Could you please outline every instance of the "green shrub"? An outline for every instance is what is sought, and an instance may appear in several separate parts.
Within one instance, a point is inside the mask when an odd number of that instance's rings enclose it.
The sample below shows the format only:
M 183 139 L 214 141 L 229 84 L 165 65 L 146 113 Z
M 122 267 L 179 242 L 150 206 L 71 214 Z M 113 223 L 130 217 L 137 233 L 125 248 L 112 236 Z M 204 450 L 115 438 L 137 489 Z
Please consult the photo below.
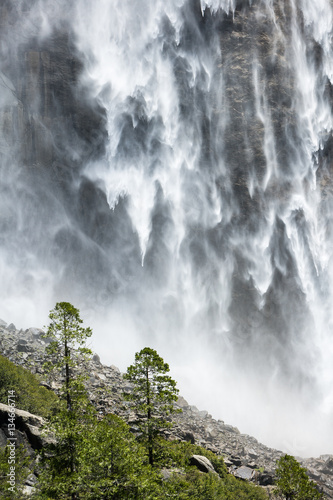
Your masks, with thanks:
M 289 455 L 282 456 L 277 463 L 278 466 L 276 472 L 277 493 L 285 496 L 287 500 L 315 500 L 323 498 L 323 494 L 318 491 L 314 482 L 309 479 L 306 469 L 299 464 L 295 458 Z
M 13 459 L 10 454 L 9 447 L 0 448 L 0 482 L 1 500 L 20 500 L 27 497 L 23 496 L 22 490 L 26 479 L 30 473 L 31 461 L 24 448 L 21 446 L 15 449 L 15 461 L 13 466 Z M 14 476 L 10 476 L 10 468 L 14 468 Z M 8 480 L 13 478 L 15 481 L 15 486 Z
M 28 370 L 22 367 L 16 365 L 0 354 L 0 402 L 4 404 L 8 404 L 8 391 L 15 390 L 15 402 L 17 408 L 45 417 L 57 406 L 57 397 L 53 392 L 41 386 L 37 377 Z
M 162 489 L 163 493 L 159 498 L 170 498 L 182 500 L 267 500 L 267 496 L 265 492 L 262 488 L 247 483 L 237 479 L 228 474 L 225 478 L 221 478 L 217 475 L 212 473 L 201 473 L 194 467 L 190 467 L 184 475 L 174 473 L 169 480 L 164 481 Z
M 229 474 L 222 458 L 200 446 L 186 442 L 172 441 L 161 440 L 158 441 L 157 454 L 157 460 L 155 465 L 160 468 L 165 467 L 179 469 L 180 473 L 175 472 L 170 479 L 163 481 L 160 498 L 172 498 L 182 500 L 216 500 L 220 499 L 227 500 L 267 500 L 267 495 L 263 489 L 235 478 Z M 217 474 L 199 472 L 196 467 L 190 465 L 190 457 L 193 455 L 200 455 L 204 456 L 210 460 Z
M 188 442 L 172 441 L 168 441 L 160 439 L 158 443 L 157 452 L 157 458 L 158 456 L 157 465 L 159 466 L 184 468 L 189 466 L 190 457 L 193 455 L 200 455 L 204 456 L 210 460 L 215 470 L 221 478 L 227 477 L 227 469 L 224 463 L 223 458 L 218 456 L 212 452 L 198 445 L 192 444 Z

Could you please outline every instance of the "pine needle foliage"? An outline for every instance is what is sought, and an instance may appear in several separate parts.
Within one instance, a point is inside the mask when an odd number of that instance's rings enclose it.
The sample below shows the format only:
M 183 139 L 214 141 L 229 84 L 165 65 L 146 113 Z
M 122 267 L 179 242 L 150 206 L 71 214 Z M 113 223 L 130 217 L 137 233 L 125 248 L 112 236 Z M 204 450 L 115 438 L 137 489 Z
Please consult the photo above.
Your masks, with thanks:
M 175 407 L 174 403 L 178 398 L 178 390 L 176 387 L 176 382 L 167 374 L 170 370 L 169 366 L 158 354 L 154 349 L 147 347 L 135 354 L 135 363 L 127 368 L 127 372 L 124 376 L 133 386 L 130 392 L 124 394 L 124 398 L 129 402 L 136 416 L 136 424 L 141 433 L 142 441 L 145 442 L 148 452 L 149 462 L 152 466 L 154 462 L 154 449 L 157 438 L 161 431 L 171 426 L 170 415 L 178 411 Z
M 72 403 L 71 389 L 72 381 L 80 378 L 72 373 L 74 368 L 78 368 L 78 366 L 82 360 L 91 357 L 92 351 L 86 345 L 86 341 L 92 334 L 91 328 L 82 326 L 83 321 L 80 317 L 80 311 L 68 302 L 59 302 L 49 314 L 50 322 L 45 337 L 52 340 L 46 348 L 46 354 L 49 358 L 44 365 L 45 369 L 50 372 L 56 371 L 61 374 L 64 374 L 64 387 L 63 387 L 69 411 Z
M 285 496 L 286 500 L 318 500 L 323 498 L 323 494 L 318 490 L 315 483 L 309 479 L 306 469 L 300 465 L 298 461 L 293 457 L 287 454 L 282 456 L 277 463 L 276 475 L 277 493 Z

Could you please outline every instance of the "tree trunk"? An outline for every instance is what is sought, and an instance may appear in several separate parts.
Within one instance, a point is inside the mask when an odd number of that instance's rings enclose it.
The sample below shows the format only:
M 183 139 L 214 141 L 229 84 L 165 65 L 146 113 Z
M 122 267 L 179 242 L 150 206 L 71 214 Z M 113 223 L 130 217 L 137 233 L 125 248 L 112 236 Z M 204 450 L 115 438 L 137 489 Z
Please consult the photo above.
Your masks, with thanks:
M 150 404 L 150 394 L 149 375 L 149 371 L 147 367 L 146 370 L 146 400 L 148 409 L 147 414 L 148 436 L 148 452 L 149 464 L 153 466 L 153 438 L 151 426 L 151 417 L 152 419 Z
M 65 335 L 64 346 L 65 366 L 65 379 L 66 395 L 67 407 L 68 411 L 72 410 L 70 391 L 70 370 L 69 366 L 68 359 L 70 355 L 70 351 L 68 345 L 66 335 Z M 64 318 L 64 326 L 65 332 L 66 334 L 66 321 Z
M 72 412 L 72 407 L 70 391 L 70 369 L 68 359 L 70 356 L 70 350 L 68 346 L 66 334 L 67 332 L 67 326 L 66 317 L 64 314 L 64 338 L 65 336 L 64 344 L 65 366 L 65 378 L 66 396 L 67 408 L 68 412 Z M 75 445 L 73 440 L 71 436 L 70 441 L 70 468 L 72 475 L 75 471 Z M 77 500 L 77 496 L 74 491 L 71 495 L 72 500 Z

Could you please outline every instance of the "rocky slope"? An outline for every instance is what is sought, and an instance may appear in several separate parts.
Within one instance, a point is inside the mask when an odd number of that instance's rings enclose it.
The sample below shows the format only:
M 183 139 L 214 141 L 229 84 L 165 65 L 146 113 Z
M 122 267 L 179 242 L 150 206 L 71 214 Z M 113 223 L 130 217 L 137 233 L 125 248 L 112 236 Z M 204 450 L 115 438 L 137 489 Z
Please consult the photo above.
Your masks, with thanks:
M 166 432 L 168 439 L 179 439 L 191 441 L 223 456 L 230 472 L 237 477 L 256 482 L 265 487 L 269 493 L 273 482 L 276 462 L 284 453 L 261 444 L 253 437 L 241 433 L 238 429 L 219 420 L 215 420 L 207 411 L 201 411 L 180 397 L 177 404 L 183 411 L 174 417 L 174 427 Z M 124 380 L 118 368 L 112 365 L 108 366 L 101 364 L 99 357 L 96 353 L 89 363 L 89 391 L 91 399 L 101 413 L 112 411 L 126 419 L 129 424 L 134 420 L 134 416 L 122 397 L 122 393 L 130 390 L 129 384 Z M 7 324 L 0 320 L 0 349 L 2 354 L 15 363 L 28 368 L 32 371 L 43 376 L 43 370 L 42 366 L 47 339 L 42 339 L 43 331 L 36 328 L 18 331 L 13 324 Z M 320 485 L 328 498 L 333 498 L 333 455 L 323 455 L 318 458 L 298 459 L 307 469 L 310 477 Z M 37 448 L 33 443 L 41 443 L 35 419 L 31 424 L 31 417 L 26 412 L 22 412 L 20 432 L 22 440 L 25 433 L 33 448 Z M 5 439 L 4 429 L 6 408 L 1 404 L 0 411 L 0 445 L 4 445 Z M 43 383 L 56 391 L 60 386 L 59 381 L 48 379 L 45 375 Z

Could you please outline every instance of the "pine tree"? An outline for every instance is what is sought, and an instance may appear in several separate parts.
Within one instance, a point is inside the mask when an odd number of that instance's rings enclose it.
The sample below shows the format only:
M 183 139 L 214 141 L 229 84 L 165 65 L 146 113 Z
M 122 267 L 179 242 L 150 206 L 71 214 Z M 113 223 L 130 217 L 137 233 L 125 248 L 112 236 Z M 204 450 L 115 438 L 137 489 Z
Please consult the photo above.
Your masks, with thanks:
M 287 500 L 318 500 L 324 497 L 318 490 L 315 483 L 309 479 L 305 468 L 300 465 L 295 458 L 289 455 L 282 456 L 277 463 L 276 476 L 277 492 L 285 496 Z
M 172 425 L 168 419 L 169 415 L 178 411 L 173 404 L 178 398 L 178 390 L 176 387 L 176 383 L 167 373 L 170 371 L 169 366 L 153 349 L 147 347 L 135 354 L 135 363 L 128 368 L 124 378 L 133 384 L 133 389 L 128 393 L 124 394 L 124 398 L 129 401 L 133 409 L 136 414 L 138 427 L 142 434 L 148 450 L 149 464 L 154 464 L 154 447 L 156 443 L 156 439 L 162 430 Z
M 49 358 L 44 366 L 50 373 L 55 371 L 64 379 L 61 394 L 62 404 L 59 411 L 50 422 L 57 442 L 51 445 L 43 457 L 44 468 L 40 481 L 42 493 L 53 498 L 72 498 L 72 500 L 79 498 L 78 494 L 82 480 L 80 468 L 80 453 L 84 436 L 92 422 L 95 411 L 90 403 L 84 384 L 85 373 L 78 374 L 78 366 L 92 355 L 91 350 L 86 347 L 86 341 L 92 334 L 91 328 L 83 328 L 79 310 L 67 302 L 59 302 L 49 314 L 50 322 L 45 337 L 50 338 L 51 342 L 46 349 L 46 353 Z
M 50 311 L 49 317 L 51 321 L 44 336 L 52 340 L 46 349 L 46 353 L 49 359 L 44 365 L 47 371 L 52 372 L 56 371 L 61 374 L 65 373 L 64 380 L 64 393 L 67 404 L 67 408 L 70 412 L 72 403 L 71 388 L 75 381 L 82 380 L 82 377 L 74 376 L 73 369 L 79 365 L 78 361 L 79 357 L 86 359 L 92 355 L 92 351 L 86 347 L 86 341 L 92 334 L 92 329 L 80 326 L 83 322 L 80 316 L 80 312 L 71 304 L 67 302 L 61 302 L 56 304 L 55 308 Z

